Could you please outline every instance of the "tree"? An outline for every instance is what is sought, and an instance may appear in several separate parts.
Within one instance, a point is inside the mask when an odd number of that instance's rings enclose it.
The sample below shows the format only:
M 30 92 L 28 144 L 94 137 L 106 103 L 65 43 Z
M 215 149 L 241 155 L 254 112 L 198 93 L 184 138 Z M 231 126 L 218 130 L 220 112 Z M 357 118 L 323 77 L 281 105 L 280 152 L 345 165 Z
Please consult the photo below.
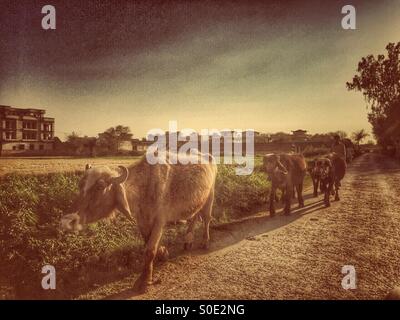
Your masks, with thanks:
M 347 90 L 353 90 L 362 92 L 366 100 L 369 110 L 368 119 L 372 126 L 374 135 L 380 145 L 385 146 L 392 144 L 395 138 L 392 133 L 387 131 L 388 128 L 398 127 L 399 123 L 400 105 L 400 42 L 396 43 L 389 43 L 386 47 L 387 53 L 387 57 L 381 54 L 376 56 L 370 55 L 362 58 L 358 65 L 357 73 L 353 78 L 352 82 L 346 82 Z
M 73 153 L 77 155 L 81 155 L 87 153 L 92 157 L 94 156 L 96 143 L 97 143 L 97 139 L 94 137 L 90 137 L 86 136 L 82 137 L 77 134 L 76 132 L 73 132 L 67 136 L 67 146 L 68 146 L 72 149 Z
M 108 129 L 102 133 L 99 134 L 99 145 L 106 148 L 109 152 L 113 153 L 117 153 L 122 143 L 122 142 L 127 141 L 132 139 L 133 134 L 131 134 L 130 129 L 130 128 L 126 126 L 119 125 L 115 127 L 112 127 Z
M 365 138 L 369 136 L 369 134 L 363 129 L 353 132 L 352 137 L 352 138 L 357 145 L 359 145 L 361 141 L 365 139 Z
M 347 132 L 341 130 L 337 130 L 339 131 L 333 132 L 333 135 L 339 135 L 340 139 L 342 140 L 346 138 L 347 138 L 348 134 L 347 136 Z

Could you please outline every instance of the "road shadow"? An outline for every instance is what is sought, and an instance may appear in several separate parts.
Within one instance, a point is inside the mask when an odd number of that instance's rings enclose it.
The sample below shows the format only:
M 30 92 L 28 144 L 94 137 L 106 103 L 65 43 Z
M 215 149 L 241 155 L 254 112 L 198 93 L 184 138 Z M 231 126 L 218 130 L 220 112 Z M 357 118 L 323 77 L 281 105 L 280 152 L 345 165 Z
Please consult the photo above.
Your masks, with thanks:
M 271 217 L 268 212 L 264 211 L 252 216 L 228 223 L 220 225 L 213 226 L 211 232 L 212 240 L 209 250 L 194 250 L 189 253 L 198 255 L 207 254 L 211 252 L 220 250 L 236 244 L 244 240 L 254 240 L 253 238 L 263 234 L 267 234 L 291 223 L 306 215 L 310 214 L 325 208 L 323 199 L 319 197 L 314 198 L 312 194 L 304 196 L 305 204 L 304 208 L 299 208 L 292 206 L 292 210 L 290 215 L 284 215 L 282 205 L 278 208 L 277 213 L 274 217 Z
M 210 248 L 206 250 L 198 248 L 195 246 L 200 244 L 198 240 L 194 245 L 195 247 L 190 251 L 179 250 L 170 257 L 169 261 L 173 262 L 175 260 L 187 256 L 197 256 L 206 255 L 226 249 L 243 241 L 251 241 L 256 240 L 255 237 L 267 234 L 285 226 L 307 215 L 325 208 L 322 196 L 314 197 L 310 188 L 309 193 L 303 196 L 305 203 L 304 208 L 297 208 L 297 199 L 292 199 L 292 210 L 291 214 L 287 216 L 283 214 L 283 207 L 281 203 L 276 203 L 276 215 L 272 218 L 267 211 L 263 211 L 251 216 L 247 217 L 227 223 L 211 226 L 211 237 Z M 109 295 L 103 298 L 105 300 L 115 300 L 132 298 L 142 295 L 136 292 L 131 288 Z M 133 286 L 134 278 L 131 282 Z

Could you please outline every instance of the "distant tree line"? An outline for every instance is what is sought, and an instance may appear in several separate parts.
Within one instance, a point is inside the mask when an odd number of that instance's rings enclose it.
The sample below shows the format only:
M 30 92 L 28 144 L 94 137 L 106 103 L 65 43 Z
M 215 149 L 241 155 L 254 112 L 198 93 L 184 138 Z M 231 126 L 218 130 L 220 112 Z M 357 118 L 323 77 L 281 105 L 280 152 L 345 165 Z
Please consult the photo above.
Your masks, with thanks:
M 68 135 L 66 140 L 63 144 L 62 148 L 68 153 L 75 155 L 87 155 L 91 156 L 106 155 L 115 155 L 127 152 L 127 150 L 123 147 L 129 144 L 133 136 L 129 127 L 127 126 L 117 125 L 106 130 L 98 135 L 97 137 L 81 136 L 74 132 Z
M 133 134 L 128 126 L 117 125 L 117 126 L 109 128 L 95 137 L 81 136 L 74 131 L 66 137 L 66 141 L 61 144 L 58 151 L 65 155 L 88 156 L 106 156 L 126 154 L 133 154 L 136 152 L 132 150 L 132 140 Z M 356 131 L 352 135 L 351 141 L 345 131 L 338 131 L 312 135 L 308 135 L 303 142 L 319 142 L 323 148 L 329 148 L 332 142 L 332 137 L 338 134 L 347 145 L 354 143 L 357 147 L 368 135 L 364 129 Z M 260 143 L 264 144 L 271 143 L 294 143 L 299 142 L 292 133 L 278 132 L 276 133 L 261 133 L 255 137 L 255 143 Z M 312 152 L 315 152 L 318 148 L 313 147 Z

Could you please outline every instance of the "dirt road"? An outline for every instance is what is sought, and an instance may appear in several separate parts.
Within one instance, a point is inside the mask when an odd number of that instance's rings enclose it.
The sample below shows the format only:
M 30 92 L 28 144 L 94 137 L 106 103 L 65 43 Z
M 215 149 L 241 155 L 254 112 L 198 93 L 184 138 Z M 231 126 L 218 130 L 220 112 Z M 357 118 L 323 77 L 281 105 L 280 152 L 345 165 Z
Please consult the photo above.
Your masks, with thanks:
M 181 256 L 156 267 L 155 274 L 161 283 L 150 288 L 147 294 L 135 297 L 129 289 L 135 277 L 125 279 L 100 290 L 106 299 L 287 299 L 382 299 L 394 285 L 400 284 L 400 165 L 392 160 L 378 154 L 365 154 L 352 163 L 342 184 L 340 202 L 332 202 L 331 208 L 323 208 L 322 197 L 315 198 L 307 195 L 305 208 L 294 211 L 290 217 L 285 217 L 280 214 L 273 218 L 263 215 L 217 229 L 212 230 L 213 245 L 210 252 L 206 253 L 200 251 Z M 356 290 L 344 290 L 340 284 L 344 276 L 341 272 L 343 265 L 354 265 L 356 272 Z

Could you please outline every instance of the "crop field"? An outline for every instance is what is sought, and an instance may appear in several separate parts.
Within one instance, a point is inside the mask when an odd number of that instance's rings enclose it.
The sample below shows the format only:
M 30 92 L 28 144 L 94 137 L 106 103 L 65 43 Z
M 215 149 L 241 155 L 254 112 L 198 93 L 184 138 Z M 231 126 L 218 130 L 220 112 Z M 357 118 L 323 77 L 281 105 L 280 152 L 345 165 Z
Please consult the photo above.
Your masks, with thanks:
M 119 165 L 130 165 L 141 157 L 130 156 L 132 157 L 112 157 L 94 158 L 50 157 L 40 158 L 36 157 L 20 158 L 6 158 L 0 159 L 0 176 L 10 173 L 27 174 L 43 174 L 59 172 L 65 172 L 82 171 L 87 163 L 97 166 L 106 166 L 115 167 Z

